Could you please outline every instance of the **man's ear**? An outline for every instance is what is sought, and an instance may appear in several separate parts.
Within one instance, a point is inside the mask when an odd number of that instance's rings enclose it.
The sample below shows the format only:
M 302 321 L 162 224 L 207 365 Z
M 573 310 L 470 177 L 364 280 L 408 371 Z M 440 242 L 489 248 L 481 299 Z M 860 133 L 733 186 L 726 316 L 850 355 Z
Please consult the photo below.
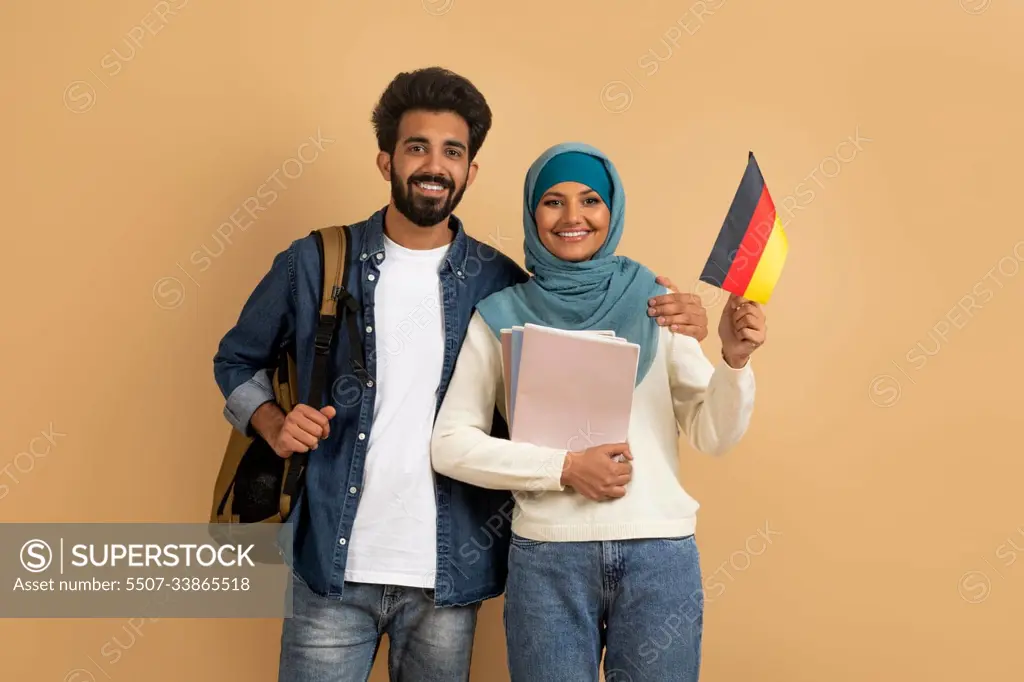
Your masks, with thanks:
M 390 182 L 391 179 L 392 163 L 391 155 L 386 152 L 380 151 L 376 158 L 376 164 L 384 180 Z
M 474 161 L 469 164 L 467 179 L 466 187 L 468 188 L 474 181 L 478 171 L 479 167 L 477 162 Z

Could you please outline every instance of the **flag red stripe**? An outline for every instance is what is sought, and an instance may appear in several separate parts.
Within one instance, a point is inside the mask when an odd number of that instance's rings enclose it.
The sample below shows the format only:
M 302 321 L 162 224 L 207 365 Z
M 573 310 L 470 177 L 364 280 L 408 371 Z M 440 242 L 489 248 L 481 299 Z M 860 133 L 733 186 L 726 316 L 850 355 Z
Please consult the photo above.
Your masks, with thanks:
M 775 221 L 776 213 L 774 205 L 766 187 L 763 187 L 759 200 L 726 276 L 724 288 L 728 290 L 743 291 L 747 289 L 765 247 Z

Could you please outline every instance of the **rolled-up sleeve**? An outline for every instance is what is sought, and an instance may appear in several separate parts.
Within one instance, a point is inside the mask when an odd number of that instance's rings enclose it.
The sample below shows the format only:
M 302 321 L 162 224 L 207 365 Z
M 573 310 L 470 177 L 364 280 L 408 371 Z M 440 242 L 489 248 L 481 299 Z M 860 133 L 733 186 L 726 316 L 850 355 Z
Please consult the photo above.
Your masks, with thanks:
M 250 423 L 252 416 L 258 408 L 267 402 L 275 400 L 275 395 L 270 385 L 271 375 L 268 369 L 260 369 L 251 379 L 236 387 L 226 399 L 223 413 L 228 422 L 236 429 L 247 435 L 252 435 Z

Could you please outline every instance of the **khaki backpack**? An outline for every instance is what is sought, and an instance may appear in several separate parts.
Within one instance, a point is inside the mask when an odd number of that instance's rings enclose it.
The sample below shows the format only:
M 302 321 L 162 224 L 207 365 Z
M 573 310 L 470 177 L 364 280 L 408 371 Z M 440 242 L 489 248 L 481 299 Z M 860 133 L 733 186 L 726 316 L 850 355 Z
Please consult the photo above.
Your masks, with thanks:
M 214 486 L 210 524 L 282 523 L 287 520 L 302 489 L 309 452 L 297 452 L 286 458 L 281 458 L 259 434 L 247 437 L 232 427 L 219 473 Z M 296 394 L 298 380 L 293 349 L 282 347 L 272 379 L 272 385 L 277 403 L 286 414 L 302 401 L 316 409 L 323 407 L 321 397 L 327 382 L 327 365 L 333 335 L 342 318 L 346 318 L 354 368 L 359 376 L 366 377 L 361 338 L 357 326 L 358 304 L 344 286 L 349 263 L 347 246 L 350 240 L 349 226 L 332 226 L 313 231 L 320 255 L 322 281 L 320 310 L 310 391 L 305 402 Z

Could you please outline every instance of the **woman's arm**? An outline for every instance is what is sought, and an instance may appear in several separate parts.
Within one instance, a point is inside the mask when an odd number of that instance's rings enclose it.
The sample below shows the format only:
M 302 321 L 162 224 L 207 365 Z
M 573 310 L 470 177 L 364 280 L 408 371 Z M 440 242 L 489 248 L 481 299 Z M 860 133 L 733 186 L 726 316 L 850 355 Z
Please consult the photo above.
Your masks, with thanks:
M 720 455 L 729 451 L 739 442 L 747 430 L 754 406 L 755 384 L 753 371 L 749 360 L 742 368 L 734 369 L 723 361 L 714 366 L 705 356 L 697 340 L 681 334 L 667 333 L 662 329 L 660 342 L 670 344 L 668 358 L 669 380 L 675 414 L 678 424 L 694 448 L 707 454 Z
M 432 466 L 438 473 L 484 488 L 519 491 L 563 490 L 561 479 L 567 451 L 511 441 L 489 436 L 495 406 L 499 395 L 504 404 L 502 366 L 500 344 L 477 311 L 473 313 L 449 386 L 435 422 L 432 438 Z

